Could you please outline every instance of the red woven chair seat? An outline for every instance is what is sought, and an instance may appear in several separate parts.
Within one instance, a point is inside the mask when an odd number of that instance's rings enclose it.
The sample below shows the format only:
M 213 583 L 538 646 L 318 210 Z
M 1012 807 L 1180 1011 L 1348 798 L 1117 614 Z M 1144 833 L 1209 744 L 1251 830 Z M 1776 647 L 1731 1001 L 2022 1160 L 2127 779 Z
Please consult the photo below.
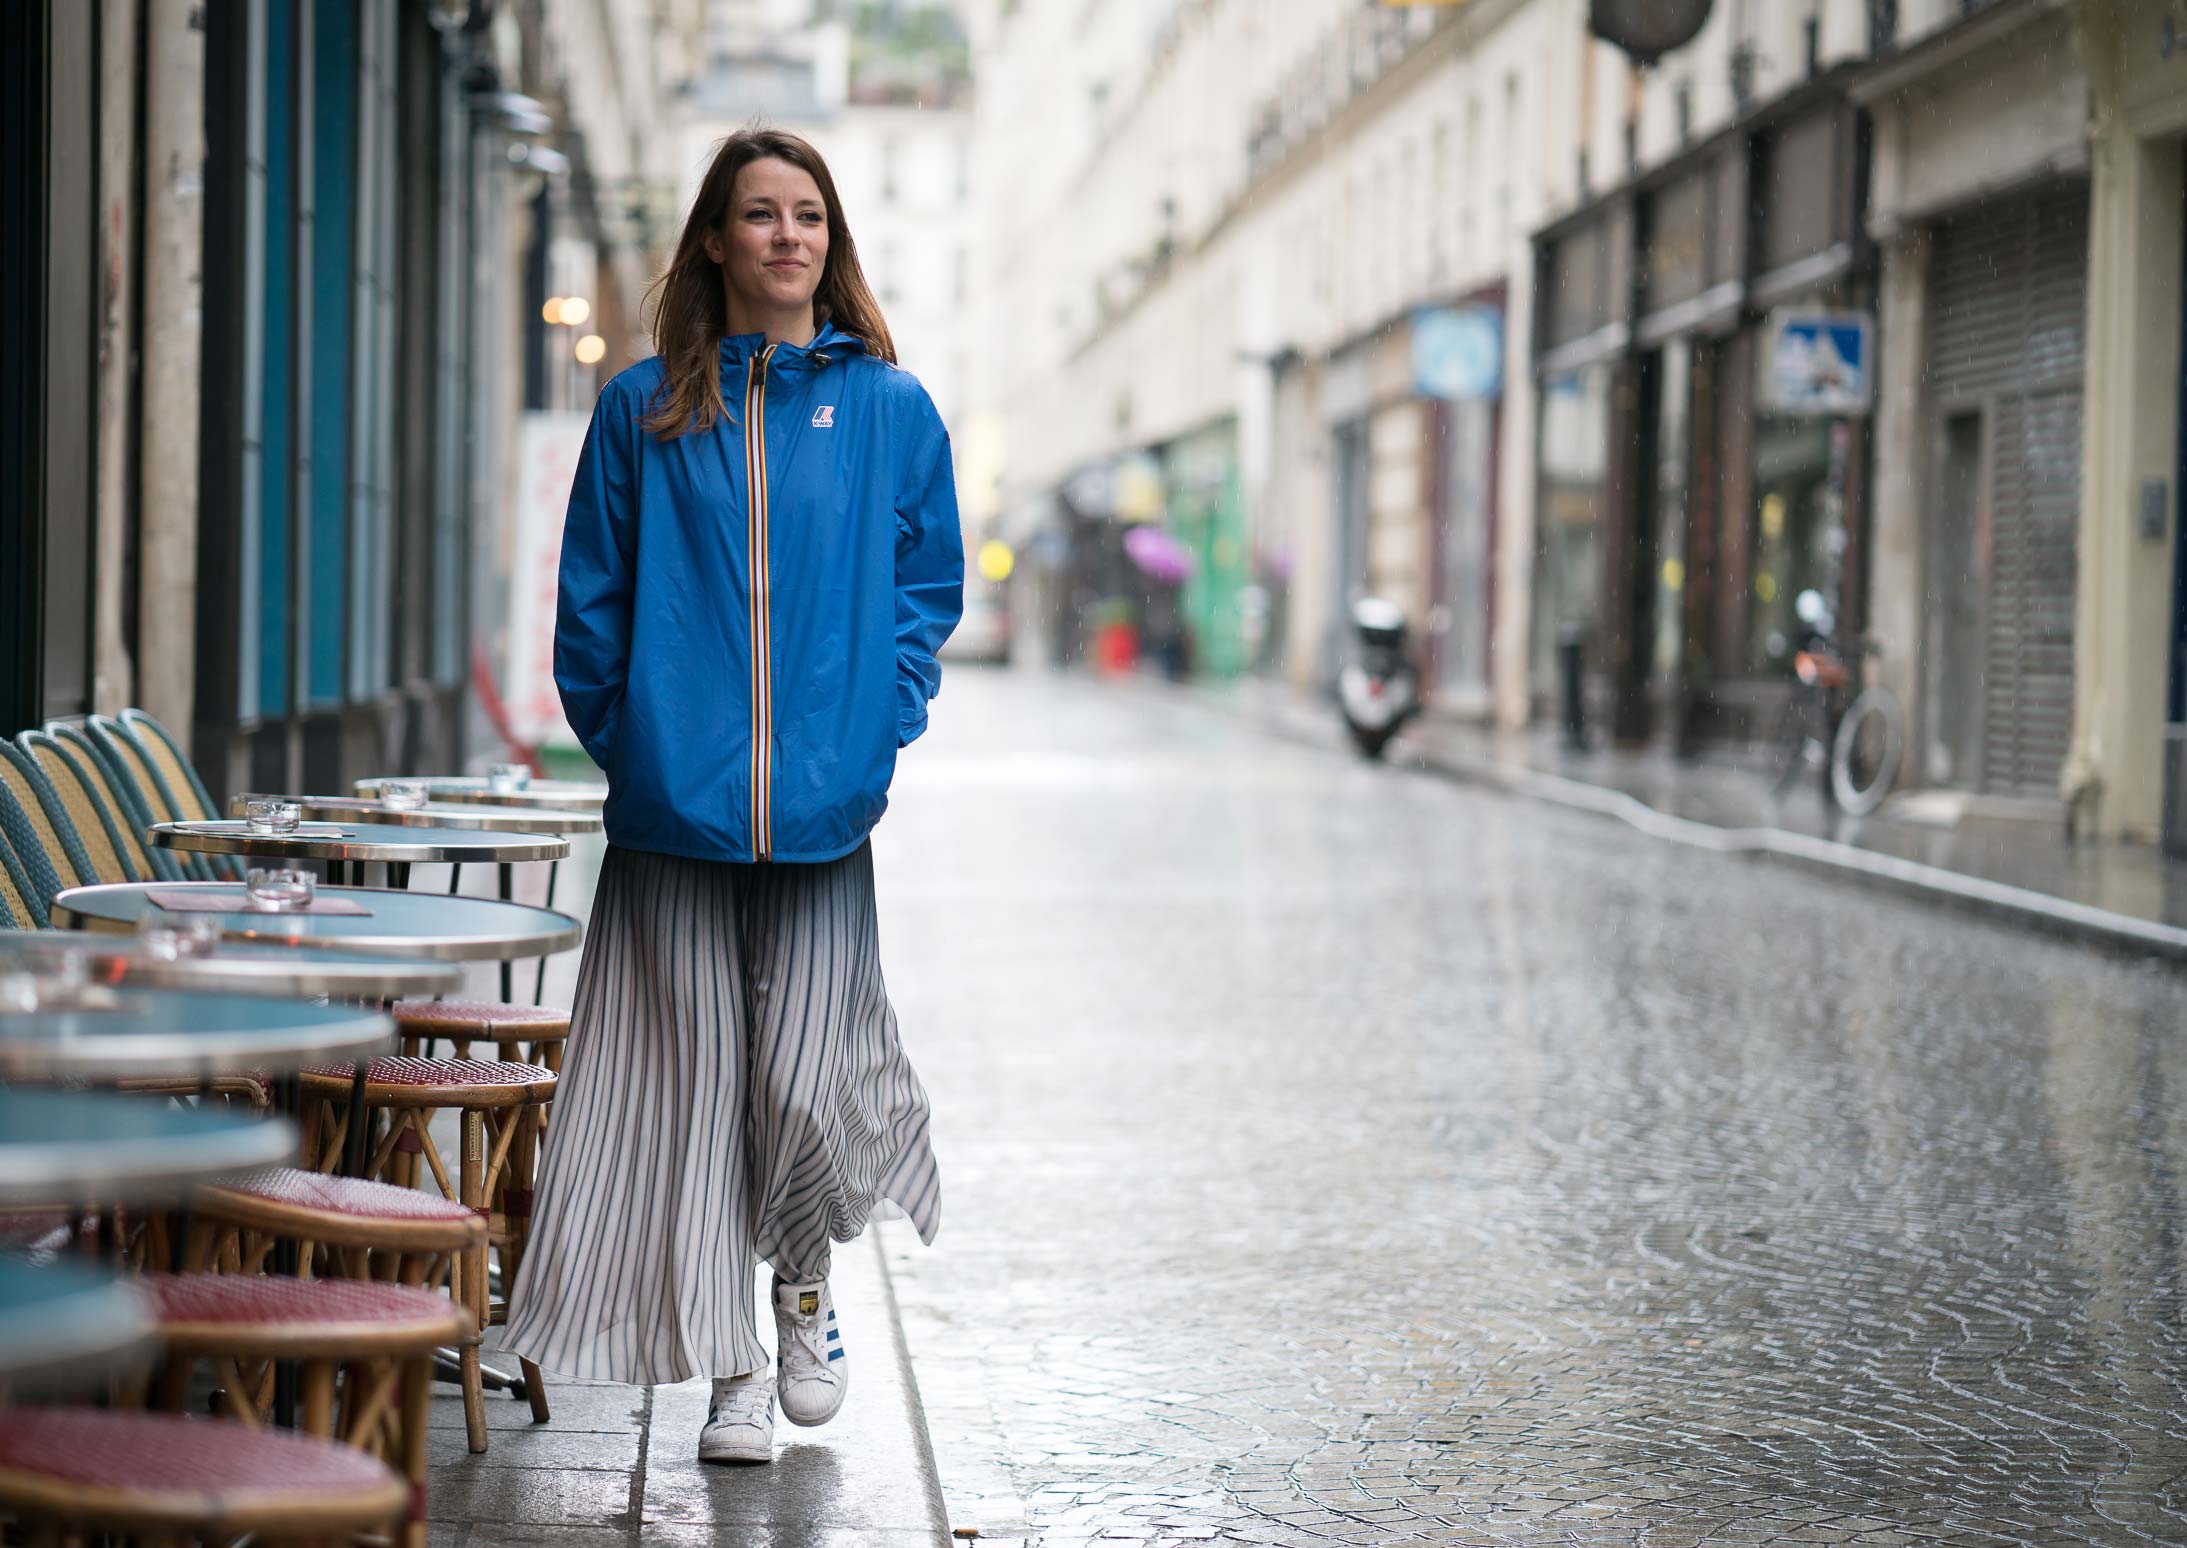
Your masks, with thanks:
M 428 1106 L 514 1106 L 551 1099 L 557 1077 L 543 1066 L 501 1061 L 427 1059 L 393 1055 L 373 1058 L 366 1067 L 366 1100 L 381 1105 Z M 326 1064 L 305 1067 L 302 1076 L 304 1087 L 319 1094 L 347 1093 L 354 1078 L 354 1066 Z
M 397 1002 L 391 1009 L 402 1035 L 492 1041 L 538 1041 L 567 1037 L 570 1020 L 569 1010 L 501 1002 L 412 1000 Z
M 201 1196 L 215 1199 L 222 1194 L 240 1195 L 287 1207 L 338 1214 L 368 1220 L 467 1224 L 474 1216 L 465 1206 L 437 1195 L 369 1179 L 320 1174 L 296 1168 L 267 1168 L 231 1182 L 202 1189 Z
M 255 1430 L 227 1422 L 162 1414 L 67 1408 L 0 1409 L 0 1501 L 86 1520 L 277 1522 L 285 1519 L 342 1520 L 359 1526 L 391 1521 L 404 1512 L 412 1495 L 409 1483 L 375 1459 L 350 1448 L 277 1430 Z
M 387 1339 L 408 1336 L 431 1344 L 456 1336 L 458 1314 L 445 1295 L 420 1289 L 366 1280 L 336 1279 L 304 1280 L 277 1275 L 146 1274 L 133 1281 L 150 1297 L 163 1334 L 171 1341 L 181 1332 L 241 1327 L 311 1328 L 327 1338 Z

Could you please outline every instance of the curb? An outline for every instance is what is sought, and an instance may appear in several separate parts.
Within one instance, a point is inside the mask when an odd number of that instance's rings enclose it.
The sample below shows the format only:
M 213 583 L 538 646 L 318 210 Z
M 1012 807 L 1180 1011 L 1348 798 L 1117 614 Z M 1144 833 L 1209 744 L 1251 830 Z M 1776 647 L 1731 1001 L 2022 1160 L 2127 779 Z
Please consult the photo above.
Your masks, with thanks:
M 1626 793 L 1556 775 L 1447 754 L 1399 741 L 1403 766 L 1566 808 L 1613 818 L 1652 837 L 1713 853 L 1753 857 L 1860 883 L 2122 953 L 2187 963 L 2187 930 L 2035 891 L 1776 827 L 1725 827 L 1665 813 Z M 1340 751 L 1344 745 L 1334 721 L 1305 724 L 1285 706 L 1245 702 L 1188 684 L 1180 690 L 1294 741 Z

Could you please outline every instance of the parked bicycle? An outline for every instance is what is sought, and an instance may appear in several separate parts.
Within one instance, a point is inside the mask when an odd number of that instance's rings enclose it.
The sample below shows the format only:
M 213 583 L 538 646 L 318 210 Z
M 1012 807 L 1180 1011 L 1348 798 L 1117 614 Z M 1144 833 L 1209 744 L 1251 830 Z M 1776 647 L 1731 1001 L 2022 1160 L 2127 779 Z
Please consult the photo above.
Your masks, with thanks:
M 1806 770 L 1818 770 L 1825 799 L 1854 817 L 1872 813 L 1888 794 L 1898 772 L 1904 746 L 1904 715 L 1896 695 L 1881 684 L 1869 684 L 1847 698 L 1861 679 L 1861 661 L 1878 650 L 1871 640 L 1840 640 L 1835 616 L 1819 591 L 1805 589 L 1794 602 L 1803 633 L 1792 658 L 1796 686 L 1779 733 L 1780 765 L 1774 789 L 1781 797 Z

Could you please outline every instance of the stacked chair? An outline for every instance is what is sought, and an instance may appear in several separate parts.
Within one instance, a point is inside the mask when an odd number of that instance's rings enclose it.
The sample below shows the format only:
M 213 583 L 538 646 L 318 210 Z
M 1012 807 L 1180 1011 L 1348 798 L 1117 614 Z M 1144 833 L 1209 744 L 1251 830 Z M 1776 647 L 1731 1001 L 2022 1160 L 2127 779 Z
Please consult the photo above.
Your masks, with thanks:
M 166 1362 L 110 1410 L 0 1408 L 0 1504 L 43 1541 L 107 1530 L 167 1541 L 386 1533 L 407 1546 L 424 1544 L 425 1418 L 435 1351 L 456 1349 L 470 1450 L 486 1450 L 482 1332 L 505 1312 L 494 1284 L 514 1285 L 528 1236 L 531 1193 L 569 1024 L 567 1011 L 496 1003 L 409 1001 L 392 1006 L 404 1051 L 368 1062 L 363 1090 L 363 1176 L 337 1176 L 346 1151 L 354 1066 L 307 1067 L 302 1076 L 305 1162 L 195 1192 L 184 1215 L 133 1221 L 128 1255 L 156 1309 Z M 149 843 L 151 823 L 215 817 L 212 800 L 176 740 L 150 716 L 132 710 L 48 725 L 0 744 L 0 928 L 47 928 L 60 890 L 95 883 L 240 877 L 229 857 L 182 857 Z M 266 1082 L 232 1078 L 207 1086 L 121 1081 L 151 1097 L 265 1103 Z M 277 1364 L 295 1370 L 297 1434 L 267 1428 Z M 452 1112 L 459 1136 L 455 1167 L 443 1160 L 431 1120 Z M 535 1420 L 549 1417 L 541 1373 L 527 1360 L 521 1378 Z M 227 1423 L 181 1417 L 190 1396 L 211 1390 Z M 471 1059 L 473 1044 L 491 1044 L 495 1058 Z M 454 1058 L 424 1057 L 447 1038 Z M 81 1245 L 80 1222 L 62 1234 Z

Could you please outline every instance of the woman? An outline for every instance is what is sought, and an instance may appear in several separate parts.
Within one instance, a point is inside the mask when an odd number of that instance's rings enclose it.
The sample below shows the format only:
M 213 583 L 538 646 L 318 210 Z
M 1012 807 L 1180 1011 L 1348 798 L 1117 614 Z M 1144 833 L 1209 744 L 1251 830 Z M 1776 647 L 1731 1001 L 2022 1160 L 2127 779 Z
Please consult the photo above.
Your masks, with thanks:
M 657 355 L 616 376 L 600 394 L 578 467 L 563 539 L 554 667 L 569 723 L 608 777 L 607 849 L 578 977 L 568 1056 L 505 1343 L 555 1372 L 643 1385 L 715 1378 L 701 1459 L 764 1462 L 772 1456 L 773 1402 L 801 1426 L 833 1418 L 847 1390 L 847 1360 L 827 1284 L 831 1241 L 851 1241 L 886 1200 L 932 1241 L 939 1203 L 925 1092 L 901 1051 L 879 964 L 870 847 L 898 750 L 922 733 L 939 678 L 935 655 L 961 612 L 962 559 L 948 436 L 926 392 L 899 368 L 822 158 L 797 136 L 754 129 L 729 138 L 712 163 L 654 299 Z M 757 1261 L 772 1266 L 778 1378 L 770 1378 L 753 1308 Z

